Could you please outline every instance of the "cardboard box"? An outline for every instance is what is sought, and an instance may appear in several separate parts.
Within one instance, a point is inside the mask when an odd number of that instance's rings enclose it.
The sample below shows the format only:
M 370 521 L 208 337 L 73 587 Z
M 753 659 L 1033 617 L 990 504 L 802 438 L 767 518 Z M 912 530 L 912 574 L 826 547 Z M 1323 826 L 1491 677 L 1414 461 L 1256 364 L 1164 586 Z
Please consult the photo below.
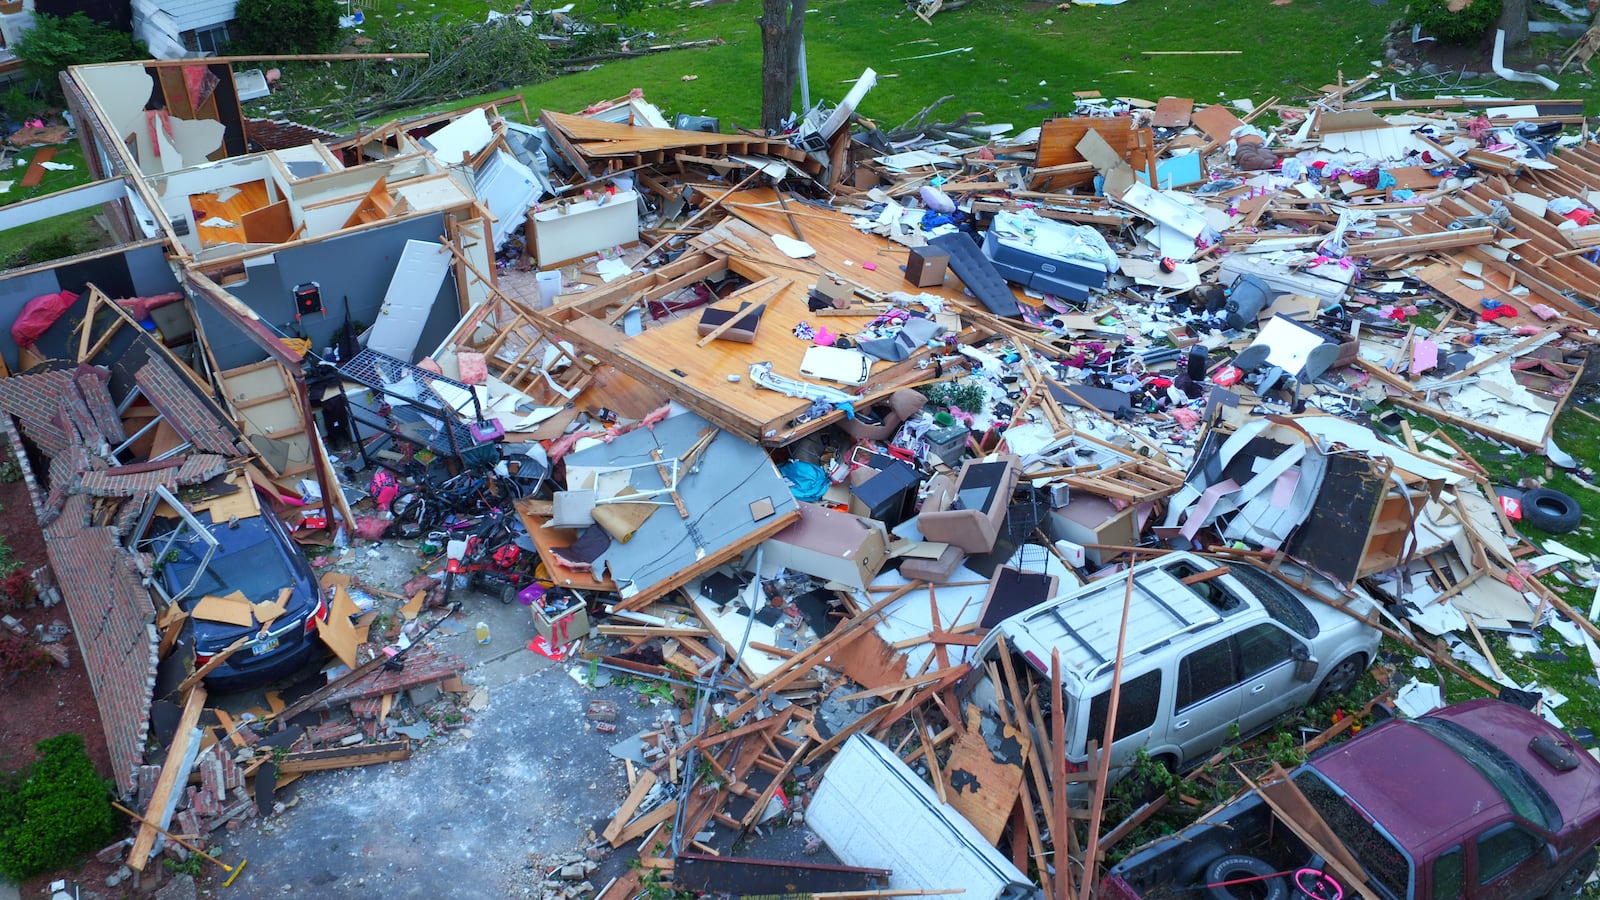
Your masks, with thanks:
M 888 556 L 888 534 L 881 523 L 815 504 L 800 502 L 801 518 L 766 541 L 763 550 L 763 566 L 769 573 L 781 567 L 862 590 L 877 576 Z
M 905 272 L 906 281 L 919 287 L 939 286 L 944 282 L 949 262 L 949 253 L 935 247 L 928 246 L 910 249 Z
M 551 645 L 560 645 L 587 636 L 591 630 L 591 624 L 586 606 L 580 604 L 548 616 L 536 605 L 531 607 L 533 622 L 536 632 Z

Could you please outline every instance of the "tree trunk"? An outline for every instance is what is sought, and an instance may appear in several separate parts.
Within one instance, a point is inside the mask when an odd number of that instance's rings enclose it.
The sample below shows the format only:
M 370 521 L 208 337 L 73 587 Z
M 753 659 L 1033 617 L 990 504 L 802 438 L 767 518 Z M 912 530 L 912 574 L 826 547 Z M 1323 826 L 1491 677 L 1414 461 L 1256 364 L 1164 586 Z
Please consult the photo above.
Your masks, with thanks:
M 1505 31 L 1505 46 L 1508 51 L 1513 50 L 1519 51 L 1527 48 L 1529 35 L 1528 24 L 1529 20 L 1528 7 L 1528 0 L 1503 0 L 1503 8 L 1496 27 Z
M 761 127 L 769 133 L 781 130 L 783 120 L 790 114 L 797 80 L 799 50 L 801 46 L 806 0 L 763 0 L 763 16 L 757 21 L 761 29 L 763 50 Z

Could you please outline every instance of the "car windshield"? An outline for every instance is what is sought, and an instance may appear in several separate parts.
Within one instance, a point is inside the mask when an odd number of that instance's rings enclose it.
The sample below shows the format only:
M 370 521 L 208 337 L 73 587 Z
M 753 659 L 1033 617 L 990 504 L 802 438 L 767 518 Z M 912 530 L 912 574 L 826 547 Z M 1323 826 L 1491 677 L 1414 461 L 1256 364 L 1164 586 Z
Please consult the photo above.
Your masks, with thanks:
M 1516 814 L 1527 821 L 1551 831 L 1559 830 L 1562 822 L 1558 808 L 1552 799 L 1527 771 L 1511 758 L 1479 736 L 1453 722 L 1425 717 L 1411 721 L 1449 747 L 1493 785 Z
M 224 538 L 185 601 L 193 600 L 206 595 L 223 596 L 237 590 L 253 603 L 275 599 L 281 588 L 293 586 L 293 575 L 282 555 L 272 544 L 273 535 L 262 529 L 248 534 L 217 535 Z M 167 553 L 163 571 L 168 590 L 177 591 L 188 585 L 205 556 L 207 546 L 200 540 L 187 540 L 180 536 Z
M 1317 637 L 1320 630 L 1316 619 L 1300 600 L 1276 578 L 1248 564 L 1237 562 L 1229 562 L 1230 573 L 1244 583 L 1257 597 L 1272 618 L 1308 640 Z
M 1373 824 L 1334 787 L 1313 769 L 1304 768 L 1293 776 L 1293 781 L 1346 848 L 1355 856 L 1367 873 L 1396 897 L 1407 897 L 1412 862 L 1389 836 Z

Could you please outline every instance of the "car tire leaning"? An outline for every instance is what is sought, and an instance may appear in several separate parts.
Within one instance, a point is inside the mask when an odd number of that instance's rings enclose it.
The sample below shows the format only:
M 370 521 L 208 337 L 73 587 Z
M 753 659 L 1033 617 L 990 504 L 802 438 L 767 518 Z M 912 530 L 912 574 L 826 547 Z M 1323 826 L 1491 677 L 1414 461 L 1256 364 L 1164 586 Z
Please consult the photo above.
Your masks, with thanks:
M 1546 488 L 1538 488 L 1524 492 L 1521 498 L 1522 516 L 1527 523 L 1550 534 L 1566 534 L 1576 529 L 1581 522 L 1583 512 L 1574 498 L 1562 492 Z
M 1271 865 L 1255 857 L 1242 854 L 1232 854 L 1217 859 L 1205 870 L 1207 895 L 1214 900 L 1238 900 L 1246 896 L 1258 897 L 1262 900 L 1285 900 L 1288 890 L 1285 880 Z M 1234 891 L 1235 886 L 1226 883 L 1247 880 L 1254 886 L 1267 888 L 1264 898 L 1256 890 L 1246 893 Z

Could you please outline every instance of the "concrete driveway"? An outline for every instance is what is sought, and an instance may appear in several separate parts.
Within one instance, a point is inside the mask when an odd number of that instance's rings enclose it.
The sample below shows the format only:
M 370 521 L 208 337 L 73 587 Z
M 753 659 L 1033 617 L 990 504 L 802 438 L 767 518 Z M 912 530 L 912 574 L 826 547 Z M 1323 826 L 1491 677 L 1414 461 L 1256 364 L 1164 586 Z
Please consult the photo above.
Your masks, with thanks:
M 473 663 L 465 680 L 489 688 L 489 705 L 458 730 L 429 740 L 408 760 L 362 768 L 309 774 L 279 795 L 295 805 L 268 821 L 253 820 L 225 842 L 224 860 L 247 859 L 249 864 L 226 895 L 236 898 L 294 896 L 420 898 L 538 896 L 544 861 L 581 850 L 621 802 L 627 785 L 623 765 L 607 751 L 619 738 L 645 729 L 661 711 L 639 708 L 636 690 L 616 687 L 592 688 L 578 683 L 565 667 L 525 649 L 534 634 L 527 608 L 468 593 L 465 611 L 440 630 L 446 648 Z M 590 699 L 614 700 L 621 711 L 617 734 L 596 733 L 584 715 Z M 493 637 L 489 645 L 478 645 L 472 631 L 480 619 L 490 623 Z

